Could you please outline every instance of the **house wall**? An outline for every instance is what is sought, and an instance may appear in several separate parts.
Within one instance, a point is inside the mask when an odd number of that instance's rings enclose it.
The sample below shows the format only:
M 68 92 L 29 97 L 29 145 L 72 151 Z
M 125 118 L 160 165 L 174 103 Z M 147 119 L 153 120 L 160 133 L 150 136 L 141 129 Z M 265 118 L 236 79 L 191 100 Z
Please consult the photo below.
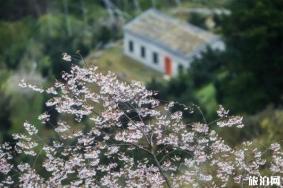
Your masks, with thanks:
M 178 65 L 182 65 L 184 69 L 188 68 L 190 64 L 190 60 L 189 60 L 179 57 L 172 53 L 167 51 L 148 41 L 143 40 L 125 31 L 124 36 L 124 53 L 128 56 L 147 66 L 152 68 L 160 72 L 165 73 L 165 57 L 170 57 L 172 61 L 172 75 L 174 76 L 178 74 Z M 153 52 L 157 52 L 159 59 L 158 65 L 153 62 Z M 145 46 L 146 56 L 143 58 L 141 55 L 141 46 Z M 133 41 L 133 45 L 134 47 L 133 52 L 130 52 L 129 47 L 129 41 Z

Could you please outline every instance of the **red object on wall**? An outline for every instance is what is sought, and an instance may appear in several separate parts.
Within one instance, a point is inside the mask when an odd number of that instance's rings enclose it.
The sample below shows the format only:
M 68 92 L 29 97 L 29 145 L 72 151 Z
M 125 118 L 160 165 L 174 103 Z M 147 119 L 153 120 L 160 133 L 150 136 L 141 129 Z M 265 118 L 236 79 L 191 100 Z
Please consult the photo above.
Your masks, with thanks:
M 170 57 L 166 56 L 165 59 L 164 63 L 165 67 L 165 73 L 170 76 L 172 75 L 172 61 Z

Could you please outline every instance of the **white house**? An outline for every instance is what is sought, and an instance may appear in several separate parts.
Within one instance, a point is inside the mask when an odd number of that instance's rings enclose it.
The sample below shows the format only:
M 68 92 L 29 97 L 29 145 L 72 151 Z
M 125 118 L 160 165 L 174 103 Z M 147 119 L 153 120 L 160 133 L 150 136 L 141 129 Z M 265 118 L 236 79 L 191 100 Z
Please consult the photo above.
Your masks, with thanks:
M 154 9 L 150 9 L 145 12 L 125 25 L 124 30 L 124 53 L 128 56 L 149 67 L 171 76 L 178 74 L 179 70 L 190 67 L 190 64 L 194 57 L 198 57 L 202 51 L 206 50 L 208 45 L 209 46 L 214 49 L 224 50 L 224 45 L 218 36 L 190 24 L 178 20 L 168 16 Z

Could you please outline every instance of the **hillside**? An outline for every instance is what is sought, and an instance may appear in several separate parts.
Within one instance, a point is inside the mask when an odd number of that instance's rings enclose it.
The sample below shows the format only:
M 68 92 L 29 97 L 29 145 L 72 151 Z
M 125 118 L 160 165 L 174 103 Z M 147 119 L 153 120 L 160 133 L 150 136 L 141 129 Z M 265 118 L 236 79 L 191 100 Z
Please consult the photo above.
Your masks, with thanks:
M 120 79 L 127 81 L 134 80 L 140 81 L 144 83 L 148 82 L 153 78 L 158 79 L 162 79 L 162 74 L 145 66 L 144 65 L 139 63 L 134 60 L 123 55 L 122 42 L 120 41 L 116 43 L 115 43 L 109 47 L 103 50 L 98 51 L 94 50 L 90 54 L 86 59 L 87 62 L 91 64 L 95 64 L 99 69 L 101 72 L 105 73 L 109 71 L 116 73 Z

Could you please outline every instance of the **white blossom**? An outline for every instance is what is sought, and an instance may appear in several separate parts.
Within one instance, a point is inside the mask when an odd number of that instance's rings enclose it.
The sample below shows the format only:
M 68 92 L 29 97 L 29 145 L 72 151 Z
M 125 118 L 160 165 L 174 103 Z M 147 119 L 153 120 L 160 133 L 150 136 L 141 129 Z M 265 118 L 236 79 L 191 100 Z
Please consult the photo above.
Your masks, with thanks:
M 227 119 L 221 120 L 217 122 L 217 125 L 220 127 L 232 127 L 234 126 L 238 128 L 243 128 L 244 126 L 243 121 L 242 123 L 243 117 L 237 116 L 233 116 L 235 117 L 230 117 Z
M 119 81 L 113 73 L 104 74 L 98 73 L 96 67 L 82 68 L 73 64 L 70 72 L 63 73 L 62 77 L 63 81 L 56 81 L 54 85 L 45 90 L 22 80 L 19 85 L 24 88 L 28 88 L 40 93 L 45 92 L 50 95 L 50 99 L 46 102 L 46 106 L 53 108 L 59 113 L 58 122 L 53 126 L 54 136 L 47 142 L 42 140 L 36 126 L 26 122 L 24 123 L 25 133 L 13 133 L 14 145 L 2 144 L 0 150 L 0 187 L 111 187 L 115 188 L 126 187 L 187 187 L 226 187 L 233 184 L 244 184 L 250 175 L 260 175 L 261 170 L 268 170 L 272 173 L 283 175 L 283 155 L 280 144 L 275 143 L 270 146 L 270 152 L 261 151 L 250 142 L 245 142 L 237 147 L 230 147 L 217 133 L 217 129 L 211 130 L 211 123 L 206 123 L 202 120 L 194 122 L 186 122 L 181 111 L 172 111 L 176 102 L 162 103 L 155 98 L 156 92 L 149 91 L 139 82 L 134 82 L 127 83 Z M 215 124 L 220 128 L 225 127 L 243 127 L 242 116 L 229 116 L 229 111 L 220 106 L 217 113 L 220 118 Z M 37 117 L 43 123 L 49 121 L 51 117 L 47 111 Z M 179 104 L 186 110 L 190 109 L 190 113 L 201 110 L 196 106 L 189 107 Z M 63 53 L 63 60 L 68 61 L 73 60 L 69 54 Z M 48 171 L 48 177 L 34 169 L 35 165 L 42 171 Z M 12 180 L 11 175 L 14 171 L 18 173 Z M 20 161 L 25 157 L 29 157 L 30 161 Z M 21 157 L 14 159 L 15 154 Z M 14 160 L 16 165 L 11 164 Z
M 38 129 L 33 125 L 27 122 L 25 122 L 23 126 L 24 126 L 24 127 L 28 133 L 30 135 L 34 135 L 38 133 Z
M 227 117 L 229 113 L 229 110 L 225 110 L 223 106 L 221 105 L 219 105 L 219 109 L 217 110 L 217 114 L 220 118 Z
M 63 53 L 63 57 L 62 58 L 64 61 L 71 62 L 71 56 L 69 54 L 65 53 Z

